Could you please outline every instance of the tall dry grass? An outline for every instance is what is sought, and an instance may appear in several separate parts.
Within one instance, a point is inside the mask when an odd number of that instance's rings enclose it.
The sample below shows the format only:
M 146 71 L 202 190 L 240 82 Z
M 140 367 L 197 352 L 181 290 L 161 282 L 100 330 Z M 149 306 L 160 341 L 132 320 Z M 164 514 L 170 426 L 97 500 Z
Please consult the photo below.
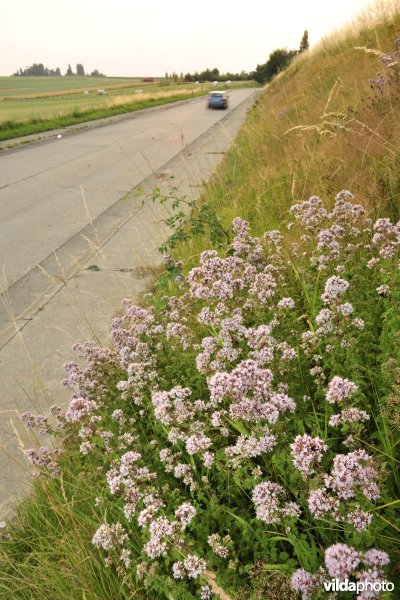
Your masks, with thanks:
M 120 106 L 126 104 L 138 102 L 143 102 L 155 99 L 175 97 L 178 96 L 184 96 L 194 91 L 192 86 L 189 88 L 183 88 L 178 90 L 145 92 L 141 93 L 129 94 L 120 95 L 111 97 L 108 106 Z
M 356 48 L 362 46 L 373 49 L 379 47 L 380 52 L 394 52 L 394 42 L 400 31 L 400 5 L 394 3 L 380 3 L 340 32 L 324 40 L 313 50 L 298 57 L 291 66 L 268 86 L 252 112 L 236 143 L 204 194 L 204 198 L 212 201 L 228 223 L 239 214 L 251 221 L 256 229 L 264 229 L 266 224 L 277 225 L 290 205 L 315 194 L 328 199 L 340 189 L 349 188 L 372 213 L 386 212 L 395 219 L 399 218 L 400 178 L 400 76 L 398 72 L 384 68 L 375 55 Z M 370 79 L 375 79 L 377 71 L 384 71 L 388 82 L 381 93 L 371 88 Z

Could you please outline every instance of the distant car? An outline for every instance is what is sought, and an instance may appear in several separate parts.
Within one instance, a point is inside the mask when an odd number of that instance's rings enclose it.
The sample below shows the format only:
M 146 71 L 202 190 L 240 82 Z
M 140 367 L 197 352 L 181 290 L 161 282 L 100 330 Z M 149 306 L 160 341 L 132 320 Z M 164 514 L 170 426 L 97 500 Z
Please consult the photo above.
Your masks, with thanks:
M 220 108 L 224 109 L 228 108 L 228 95 L 226 91 L 211 91 L 208 96 L 208 108 Z

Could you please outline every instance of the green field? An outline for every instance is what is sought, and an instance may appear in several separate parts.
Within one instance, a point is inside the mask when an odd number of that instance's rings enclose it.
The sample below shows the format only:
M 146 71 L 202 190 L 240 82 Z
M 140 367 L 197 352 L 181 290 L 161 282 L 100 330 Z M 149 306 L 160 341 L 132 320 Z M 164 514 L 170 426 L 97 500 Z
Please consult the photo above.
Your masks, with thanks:
M 52 118 L 69 114 L 77 110 L 84 111 L 89 109 L 111 107 L 138 100 L 149 99 L 148 94 L 159 96 L 173 95 L 193 90 L 208 89 L 210 84 L 196 85 L 192 83 L 175 84 L 164 79 L 157 79 L 153 82 L 144 82 L 139 78 L 103 78 L 81 77 L 0 77 L 0 123 L 7 121 L 27 121 L 33 119 L 43 119 Z M 107 94 L 102 94 L 97 91 L 104 90 Z M 237 82 L 236 86 L 247 82 Z M 139 94 L 140 89 L 144 94 Z
M 41 77 L 33 76 L 29 77 L 5 76 L 0 76 L 0 97 L 11 97 L 29 94 L 40 95 L 44 93 L 61 92 L 72 90 L 95 90 L 99 88 L 105 89 L 107 87 L 118 85 L 122 86 L 140 84 L 141 78 L 113 77 L 80 77 L 76 76 L 72 77 Z M 143 85 L 150 85 L 147 82 Z
M 27 121 L 33 119 L 52 118 L 68 114 L 77 110 L 83 111 L 93 108 L 108 107 L 115 104 L 116 99 L 122 95 L 129 101 L 129 95 L 141 90 L 146 93 L 156 93 L 167 88 L 161 82 L 147 83 L 136 78 L 126 78 L 50 77 L 0 77 L 0 123 L 6 121 Z M 186 86 L 168 86 L 168 91 L 172 91 L 178 88 L 192 88 L 191 83 Z M 96 90 L 105 90 L 108 94 L 101 94 Z

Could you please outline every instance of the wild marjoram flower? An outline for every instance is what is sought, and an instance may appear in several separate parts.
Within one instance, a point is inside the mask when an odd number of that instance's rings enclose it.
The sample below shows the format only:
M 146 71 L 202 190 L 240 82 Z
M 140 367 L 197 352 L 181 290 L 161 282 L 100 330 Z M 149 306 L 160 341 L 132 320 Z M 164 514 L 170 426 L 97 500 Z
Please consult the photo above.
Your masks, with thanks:
M 77 444 L 83 464 L 100 465 L 93 482 L 94 511 L 101 514 L 92 544 L 106 553 L 107 565 L 117 565 L 117 573 L 137 572 L 151 591 L 174 596 L 173 580 L 182 597 L 211 598 L 225 593 L 216 581 L 226 568 L 233 587 L 252 587 L 257 565 L 280 560 L 314 564 L 314 574 L 300 568 L 292 574 L 291 587 L 305 599 L 324 597 L 323 584 L 331 577 L 350 577 L 358 581 L 382 579 L 389 560 L 387 552 L 367 547 L 374 535 L 385 543 L 388 535 L 379 536 L 392 516 L 385 517 L 385 506 L 372 508 L 381 493 L 390 512 L 391 492 L 382 474 L 381 459 L 390 464 L 388 445 L 380 449 L 375 420 L 378 405 L 370 381 L 379 372 L 374 385 L 377 389 L 383 376 L 378 350 L 371 362 L 365 341 L 376 336 L 375 323 L 379 321 L 379 335 L 394 354 L 390 318 L 398 312 L 400 227 L 383 218 L 372 223 L 347 189 L 337 195 L 330 211 L 317 196 L 293 206 L 290 238 L 298 231 L 296 243 L 292 244 L 276 229 L 252 238 L 248 222 L 238 217 L 233 222 L 233 242 L 225 249 L 203 251 L 197 264 L 179 282 L 177 295 L 145 300 L 147 307 L 138 307 L 124 300 L 124 315 L 113 320 L 110 350 L 91 343 L 75 345 L 75 350 L 87 361 L 87 369 L 74 362 L 67 363 L 64 384 L 74 392 L 66 412 L 56 407 L 52 412 L 70 445 Z M 60 471 L 59 454 L 44 447 L 26 451 L 34 471 L 57 477 Z M 20 416 L 27 427 L 46 434 L 52 431 L 51 420 L 28 412 Z M 382 403 L 386 392 L 382 385 L 378 391 Z M 362 377 L 367 364 L 372 376 Z M 306 557 L 302 546 L 314 549 Z
M 115 548 L 118 546 L 123 546 L 128 539 L 128 535 L 120 523 L 116 523 L 111 525 L 105 523 L 98 528 L 93 537 L 92 542 L 96 547 L 102 548 L 106 550 L 110 550 Z
M 205 560 L 195 555 L 189 555 L 185 560 L 174 563 L 172 567 L 172 571 L 174 579 L 181 579 L 186 576 L 190 579 L 196 579 L 200 577 L 204 572 L 206 568 L 206 564 Z
M 334 376 L 330 382 L 328 386 L 328 390 L 326 394 L 326 398 L 329 403 L 340 403 L 345 401 L 351 396 L 357 392 L 358 388 L 356 384 L 348 380 L 348 379 L 337 376 Z
M 328 548 L 325 552 L 325 562 L 328 572 L 331 577 L 337 577 L 341 579 L 348 578 L 351 574 L 359 565 L 361 558 L 360 554 L 350 547 L 345 544 L 339 543 Z
M 301 471 L 305 475 L 309 475 L 313 473 L 316 465 L 321 462 L 322 458 L 328 447 L 322 439 L 318 438 L 313 438 L 307 434 L 301 435 L 303 436 L 298 435 L 290 446 L 294 457 L 293 462 L 294 466 Z
M 291 585 L 293 589 L 297 592 L 301 594 L 302 600 L 308 600 L 314 596 L 314 594 L 321 594 L 322 590 L 323 583 L 326 576 L 322 573 L 311 574 L 303 569 L 297 569 L 293 574 L 291 578 Z
M 257 485 L 253 490 L 252 495 L 252 499 L 256 507 L 256 514 L 257 518 L 267 523 L 279 522 L 283 517 L 298 517 L 300 513 L 300 507 L 294 502 L 284 502 L 285 493 L 284 488 L 278 484 L 266 481 Z
M 337 454 L 333 461 L 333 468 L 330 475 L 325 478 L 325 482 L 326 486 L 333 490 L 338 496 L 344 500 L 355 497 L 356 491 L 360 491 L 368 500 L 375 500 L 379 498 L 380 492 L 377 482 L 379 477 L 374 460 L 362 449 L 358 449 L 345 455 Z
M 229 535 L 222 537 L 218 534 L 213 534 L 208 537 L 207 541 L 214 553 L 218 556 L 222 558 L 226 558 L 229 554 L 229 546 L 232 542 L 232 541 Z
M 338 543 L 327 548 L 325 552 L 325 564 L 326 570 L 322 569 L 314 574 L 308 572 L 303 569 L 298 569 L 292 576 L 291 583 L 293 589 L 301 594 L 302 600 L 308 600 L 313 597 L 323 597 L 323 589 L 332 590 L 329 576 L 340 582 L 354 578 L 360 585 L 353 583 L 353 591 L 357 591 L 357 599 L 362 600 L 371 600 L 380 597 L 380 593 L 371 589 L 371 584 L 378 583 L 382 584 L 385 579 L 383 568 L 390 562 L 387 553 L 373 548 L 365 553 L 356 551 L 353 547 L 343 543 Z M 364 571 L 360 566 L 364 564 Z M 370 587 L 366 585 L 367 581 Z

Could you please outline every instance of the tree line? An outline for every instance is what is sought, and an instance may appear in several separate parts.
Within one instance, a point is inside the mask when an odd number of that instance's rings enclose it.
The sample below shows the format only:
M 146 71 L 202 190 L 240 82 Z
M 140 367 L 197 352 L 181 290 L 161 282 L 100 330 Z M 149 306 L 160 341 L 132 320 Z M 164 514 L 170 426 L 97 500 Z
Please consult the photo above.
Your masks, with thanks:
M 309 48 L 308 31 L 306 30 L 303 34 L 298 50 L 289 50 L 285 48 L 276 49 L 270 54 L 268 59 L 265 63 L 258 65 L 255 70 L 251 72 L 231 73 L 221 73 L 217 68 L 211 69 L 207 69 L 201 72 L 190 73 L 178 75 L 174 73 L 171 75 L 166 74 L 166 78 L 169 78 L 176 82 L 181 81 L 193 82 L 197 81 L 201 82 L 206 81 L 252 80 L 253 79 L 262 84 L 271 80 L 274 75 L 283 70 L 288 66 L 295 56 L 303 52 Z
M 35 63 L 30 66 L 24 69 L 20 68 L 12 75 L 17 76 L 46 76 L 50 77 L 55 76 L 61 77 L 62 75 L 60 68 L 58 67 L 55 69 L 50 69 L 46 67 L 41 63 Z M 79 63 L 76 66 L 76 72 L 74 72 L 70 64 L 68 66 L 64 76 L 82 76 L 103 77 L 107 77 L 96 69 L 90 73 L 86 73 L 83 65 Z
M 213 80 L 223 81 L 236 80 L 234 81 L 243 80 L 248 80 L 252 78 L 250 73 L 243 71 L 239 73 L 221 73 L 217 67 L 213 69 L 207 69 L 201 72 L 196 72 L 192 74 L 188 73 L 183 76 L 183 80 L 187 82 L 204 81 L 215 81 Z

